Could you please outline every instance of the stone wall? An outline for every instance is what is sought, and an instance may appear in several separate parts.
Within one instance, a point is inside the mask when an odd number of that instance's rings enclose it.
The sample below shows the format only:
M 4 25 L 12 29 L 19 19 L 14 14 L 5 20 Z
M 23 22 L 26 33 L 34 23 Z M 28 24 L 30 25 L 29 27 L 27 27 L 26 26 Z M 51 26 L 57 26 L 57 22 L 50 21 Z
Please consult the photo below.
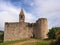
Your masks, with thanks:
M 28 23 L 21 22 L 19 23 L 5 23 L 5 27 L 4 34 L 4 41 L 7 41 L 18 40 L 25 38 L 29 38 L 32 37 L 33 33 L 32 35 L 32 28 L 28 26 Z
M 5 23 L 5 27 L 4 34 L 4 41 L 8 41 L 16 39 L 16 37 L 19 37 L 17 35 L 18 33 L 16 32 L 19 32 L 19 24 L 17 23 Z M 18 39 L 18 38 L 17 38 L 17 39 Z

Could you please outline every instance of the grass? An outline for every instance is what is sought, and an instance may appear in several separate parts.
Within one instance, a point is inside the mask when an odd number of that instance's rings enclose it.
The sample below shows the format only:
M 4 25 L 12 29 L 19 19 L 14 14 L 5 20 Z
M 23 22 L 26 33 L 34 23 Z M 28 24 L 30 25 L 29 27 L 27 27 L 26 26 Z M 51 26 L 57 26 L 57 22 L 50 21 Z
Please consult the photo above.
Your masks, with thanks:
M 36 42 L 33 42 L 25 43 L 22 45 L 49 45 L 50 41 L 46 40 L 48 41 L 44 40 L 40 40 Z
M 34 39 L 39 41 L 35 42 L 30 42 L 22 44 L 24 45 L 49 45 L 49 42 L 51 41 L 47 40 L 42 40 L 38 39 L 40 40 L 36 39 Z M 23 40 L 18 40 L 5 42 L 4 43 L 0 43 L 0 45 L 9 45 L 16 44 L 26 41 L 31 40 L 29 39 L 21 39 Z
M 22 45 L 49 45 L 49 43 L 43 42 L 32 42 L 30 43 L 26 43 Z
M 28 40 L 30 39 L 23 39 L 21 40 L 9 41 L 1 43 L 0 44 L 1 45 L 7 45 L 14 44 L 19 42 L 23 42 Z
M 49 45 L 49 43 L 47 42 L 36 42 L 35 41 L 36 45 Z

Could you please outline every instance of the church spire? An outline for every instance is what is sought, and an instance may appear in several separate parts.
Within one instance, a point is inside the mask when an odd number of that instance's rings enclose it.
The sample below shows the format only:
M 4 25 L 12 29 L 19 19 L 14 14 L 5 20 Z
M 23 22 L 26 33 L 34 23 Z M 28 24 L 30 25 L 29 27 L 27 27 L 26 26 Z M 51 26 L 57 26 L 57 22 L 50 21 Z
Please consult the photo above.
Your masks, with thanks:
M 22 8 L 19 16 L 19 22 L 24 22 L 25 20 L 25 16 L 23 10 Z
M 23 9 L 21 9 L 20 15 L 24 15 Z

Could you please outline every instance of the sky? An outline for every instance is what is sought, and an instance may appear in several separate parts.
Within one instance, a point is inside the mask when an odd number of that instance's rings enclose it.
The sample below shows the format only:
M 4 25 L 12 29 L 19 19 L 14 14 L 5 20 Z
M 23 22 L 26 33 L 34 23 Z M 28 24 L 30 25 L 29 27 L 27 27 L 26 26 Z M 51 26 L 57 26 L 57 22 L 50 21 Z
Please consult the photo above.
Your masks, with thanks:
M 57 27 L 59 27 L 60 25 L 60 0 L 0 0 L 0 30 L 4 30 L 5 22 L 19 22 L 19 14 L 21 9 L 25 10 L 24 11 L 25 17 L 25 22 L 29 22 L 32 23 L 37 22 L 35 21 L 39 19 L 37 18 L 47 18 L 48 20 L 48 28 Z

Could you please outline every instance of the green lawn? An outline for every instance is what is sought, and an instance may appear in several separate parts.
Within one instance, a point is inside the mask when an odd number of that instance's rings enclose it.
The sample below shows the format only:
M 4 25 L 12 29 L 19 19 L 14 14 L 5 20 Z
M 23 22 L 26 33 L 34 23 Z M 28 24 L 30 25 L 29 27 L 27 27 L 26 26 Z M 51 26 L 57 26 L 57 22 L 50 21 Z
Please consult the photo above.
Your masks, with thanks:
M 23 44 L 24 45 L 49 45 L 50 41 L 47 41 L 43 40 L 43 41 L 32 42 Z
M 28 40 L 30 39 L 23 39 L 21 40 L 9 41 L 1 43 L 0 44 L 1 45 L 8 45 L 16 43 L 23 42 Z
M 22 45 L 49 45 L 49 43 L 41 42 L 31 42 L 33 43 L 28 43 Z
M 25 43 L 22 45 L 49 45 L 49 42 L 51 41 L 45 40 L 39 40 L 36 42 L 31 42 Z M 5 42 L 4 43 L 0 43 L 0 45 L 9 45 L 16 44 L 17 42 L 17 44 L 25 41 L 29 41 L 31 39 L 24 39 L 22 40 L 18 40 Z M 35 40 L 37 40 L 36 38 Z

